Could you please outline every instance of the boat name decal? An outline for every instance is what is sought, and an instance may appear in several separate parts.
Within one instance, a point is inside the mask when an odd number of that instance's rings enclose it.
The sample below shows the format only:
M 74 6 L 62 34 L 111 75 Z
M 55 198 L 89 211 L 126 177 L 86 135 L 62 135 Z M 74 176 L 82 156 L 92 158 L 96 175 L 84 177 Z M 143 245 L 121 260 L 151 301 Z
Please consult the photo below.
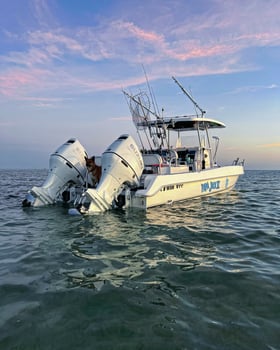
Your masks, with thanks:
M 177 189 L 181 189 L 183 188 L 183 184 L 177 184 L 175 185 L 169 185 L 162 187 L 160 191 L 167 191 Z
M 204 192 L 212 192 L 210 191 L 220 189 L 220 180 L 216 180 L 218 181 L 209 181 L 201 184 L 201 190 L 202 194 Z

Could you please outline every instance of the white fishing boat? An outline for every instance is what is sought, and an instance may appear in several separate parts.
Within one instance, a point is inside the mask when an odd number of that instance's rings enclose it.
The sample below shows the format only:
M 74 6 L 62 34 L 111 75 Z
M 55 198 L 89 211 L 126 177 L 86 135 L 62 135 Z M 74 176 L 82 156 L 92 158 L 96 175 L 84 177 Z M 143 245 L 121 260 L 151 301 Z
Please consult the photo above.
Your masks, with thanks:
M 155 100 L 148 84 L 149 94 L 143 92 L 133 95 L 124 91 L 139 138 L 140 148 L 131 135 L 122 135 L 109 146 L 99 159 L 101 169 L 101 177 L 96 185 L 90 182 L 85 162 L 88 154 L 77 140 L 71 139 L 63 145 L 50 157 L 56 159 L 55 167 L 50 167 L 48 178 L 43 186 L 32 189 L 25 200 L 25 205 L 36 206 L 55 203 L 62 201 L 69 203 L 74 201 L 74 207 L 68 210 L 70 214 L 90 214 L 99 213 L 114 208 L 135 208 L 144 209 L 197 197 L 207 196 L 229 191 L 234 187 L 240 175 L 244 174 L 244 161 L 235 160 L 231 165 L 223 166 L 218 166 L 216 160 L 219 138 L 214 136 L 211 143 L 209 130 L 226 127 L 223 123 L 213 119 L 205 117 L 205 113 L 174 77 L 176 83 L 191 101 L 199 112 L 198 114 L 169 117 L 160 116 Z M 197 143 L 189 146 L 188 133 L 193 138 L 195 132 Z

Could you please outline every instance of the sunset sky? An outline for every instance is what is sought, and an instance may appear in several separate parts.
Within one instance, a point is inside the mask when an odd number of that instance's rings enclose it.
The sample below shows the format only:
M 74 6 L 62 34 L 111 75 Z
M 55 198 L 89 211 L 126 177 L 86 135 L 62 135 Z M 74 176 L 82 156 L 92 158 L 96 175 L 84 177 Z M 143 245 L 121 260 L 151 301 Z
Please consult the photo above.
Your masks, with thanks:
M 135 129 L 122 90 L 137 92 L 145 83 L 144 66 L 159 106 L 164 108 L 164 116 L 170 116 L 194 113 L 193 107 L 170 77 L 175 76 L 186 89 L 190 90 L 198 104 L 207 111 L 206 116 L 224 122 L 227 127 L 214 133 L 220 137 L 218 161 L 222 165 L 231 163 L 235 157 L 245 158 L 245 169 L 280 169 L 280 0 L 140 0 L 0 0 L 0 168 L 48 168 L 49 155 L 70 137 L 77 137 L 91 155 L 100 155 L 111 142 L 121 134 L 128 133 L 136 137 Z

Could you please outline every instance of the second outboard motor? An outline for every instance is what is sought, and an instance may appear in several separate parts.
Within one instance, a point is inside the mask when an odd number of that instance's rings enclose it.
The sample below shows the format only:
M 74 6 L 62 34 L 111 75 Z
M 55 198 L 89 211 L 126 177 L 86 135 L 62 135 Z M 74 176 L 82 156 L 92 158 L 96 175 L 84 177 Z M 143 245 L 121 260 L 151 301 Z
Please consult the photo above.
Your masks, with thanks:
M 72 186 L 84 186 L 87 174 L 87 170 L 85 160 L 88 156 L 84 148 L 77 139 L 72 138 L 62 145 L 50 156 L 48 176 L 41 187 L 33 187 L 28 193 L 22 204 L 24 206 L 32 206 L 37 207 L 56 203 L 58 201 L 63 201 L 68 202 L 71 198 L 71 189 L 75 188 Z
M 84 193 L 77 208 L 80 213 L 91 213 L 102 212 L 111 208 L 114 201 L 122 190 L 125 185 L 131 188 L 139 186 L 140 181 L 140 177 L 143 171 L 144 167 L 143 159 L 138 147 L 133 138 L 128 135 L 122 135 L 108 147 L 108 148 L 102 155 L 101 163 L 102 165 L 102 175 L 99 183 L 96 189 L 87 189 Z

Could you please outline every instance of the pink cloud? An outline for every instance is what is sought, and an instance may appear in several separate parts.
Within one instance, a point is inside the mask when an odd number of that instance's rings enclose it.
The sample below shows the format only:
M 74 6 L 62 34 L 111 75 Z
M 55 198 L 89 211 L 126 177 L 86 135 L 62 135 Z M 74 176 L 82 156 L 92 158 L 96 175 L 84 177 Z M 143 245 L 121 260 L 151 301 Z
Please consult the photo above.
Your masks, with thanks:
M 37 69 L 36 68 L 30 69 L 21 69 L 18 68 L 14 69 L 10 69 L 3 73 L 0 77 L 0 94 L 7 97 L 12 98 L 23 99 L 31 93 L 36 92 L 43 88 L 46 84 L 46 80 L 50 77 L 51 73 L 45 70 Z
M 42 45 L 43 42 L 45 45 L 56 44 L 61 44 L 65 46 L 67 48 L 73 51 L 80 51 L 83 49 L 83 45 L 82 45 L 76 40 L 68 36 L 49 31 L 48 32 L 36 31 L 35 32 L 31 32 L 29 35 L 29 40 L 31 44 L 37 44 Z
M 163 41 L 163 35 L 155 33 L 156 32 L 145 30 L 135 25 L 134 23 L 130 22 L 125 22 L 119 21 L 114 23 L 113 22 L 113 27 L 115 26 L 122 30 L 127 31 L 131 35 L 141 40 L 154 42 L 158 43 Z
M 16 90 L 21 87 L 23 87 L 27 85 L 34 84 L 35 80 L 33 76 L 27 73 L 19 71 L 12 71 L 0 76 L 0 93 L 5 96 L 11 96 L 15 95 L 15 90 Z
M 111 70 L 117 76 L 113 79 L 102 75 L 95 68 L 80 65 L 77 60 L 99 61 L 108 60 L 122 62 L 123 66 L 128 65 L 132 66 L 141 63 L 151 67 L 155 78 L 173 74 L 184 75 L 223 74 L 233 72 L 256 69 L 255 64 L 251 61 L 246 65 L 242 63 L 242 50 L 249 47 L 274 45 L 280 42 L 280 30 L 276 23 L 276 10 L 280 9 L 279 1 L 274 2 L 274 10 L 269 6 L 262 6 L 262 16 L 255 16 L 260 13 L 256 2 L 246 4 L 236 1 L 226 4 L 222 1 L 215 0 L 215 12 L 202 11 L 197 16 L 178 16 L 177 22 L 172 21 L 174 16 L 169 14 L 169 21 L 163 22 L 151 16 L 149 12 L 143 18 L 141 22 L 131 21 L 113 20 L 94 27 L 75 27 L 71 29 L 57 26 L 52 31 L 51 26 L 40 26 L 41 30 L 27 32 L 22 34 L 21 38 L 26 40 L 26 50 L 10 52 L 0 58 L 6 65 L 0 76 L 0 94 L 22 99 L 50 92 L 56 95 L 65 91 L 76 94 L 90 91 L 118 89 L 122 86 L 136 85 L 143 82 L 143 78 L 135 77 L 130 78 L 124 69 L 123 77 Z M 47 2 L 38 0 L 35 7 L 38 17 L 43 21 L 43 15 Z M 15 35 L 7 34 L 11 41 Z M 244 11 L 240 15 L 240 5 Z M 182 7 L 188 10 L 188 4 Z M 51 11 L 47 13 L 51 18 Z
M 29 102 L 36 106 L 43 107 L 51 106 L 72 98 L 64 97 L 65 95 L 80 94 L 96 91 L 117 90 L 121 91 L 122 86 L 128 86 L 142 84 L 144 80 L 144 77 L 137 77 L 118 79 L 113 80 L 104 78 L 93 79 L 83 74 L 79 76 L 78 73 L 55 69 L 54 71 L 40 69 L 28 67 L 24 68 L 9 69 L 0 76 L 0 95 L 6 98 Z M 51 93 L 57 95 L 54 97 L 45 97 L 45 95 Z
M 181 49 L 180 47 L 181 52 L 179 52 L 175 49 L 171 50 L 171 49 L 166 50 L 166 53 L 170 58 L 175 59 L 181 61 L 185 61 L 190 59 L 208 57 L 231 54 L 230 53 L 235 51 L 235 47 L 231 45 L 216 45 L 204 47 L 203 46 L 199 47 L 199 46 L 188 47 L 188 44 L 184 49 L 184 45 L 183 44 Z

